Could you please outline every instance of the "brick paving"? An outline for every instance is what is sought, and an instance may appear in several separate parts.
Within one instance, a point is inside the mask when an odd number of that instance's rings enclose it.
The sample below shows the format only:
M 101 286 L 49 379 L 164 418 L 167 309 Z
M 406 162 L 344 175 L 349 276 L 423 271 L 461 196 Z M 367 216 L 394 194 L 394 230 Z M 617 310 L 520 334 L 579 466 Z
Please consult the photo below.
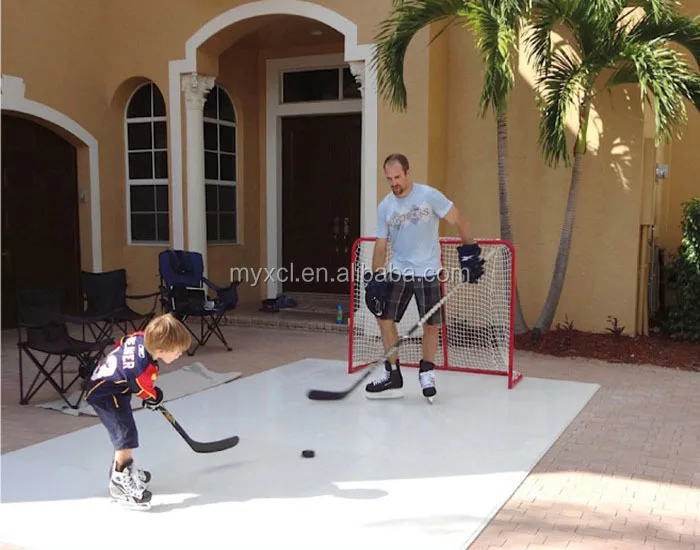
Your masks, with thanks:
M 618 550 L 700 550 L 700 374 L 650 366 L 611 365 L 598 361 L 556 358 L 516 351 L 516 365 L 526 376 L 599 383 L 601 388 L 576 419 L 569 426 L 468 550 L 527 549 Z M 214 341 L 194 357 L 216 372 L 235 370 L 247 375 L 307 357 L 345 359 L 348 336 L 337 332 L 316 332 L 235 326 L 223 327 L 235 350 L 227 353 Z M 94 418 L 77 418 L 18 404 L 18 376 L 14 331 L 2 333 L 2 453 L 14 450 L 96 423 Z M 55 399 L 50 389 L 43 389 L 35 399 Z M 192 358 L 184 357 L 173 368 L 187 364 Z M 0 542 L 0 549 L 16 549 Z

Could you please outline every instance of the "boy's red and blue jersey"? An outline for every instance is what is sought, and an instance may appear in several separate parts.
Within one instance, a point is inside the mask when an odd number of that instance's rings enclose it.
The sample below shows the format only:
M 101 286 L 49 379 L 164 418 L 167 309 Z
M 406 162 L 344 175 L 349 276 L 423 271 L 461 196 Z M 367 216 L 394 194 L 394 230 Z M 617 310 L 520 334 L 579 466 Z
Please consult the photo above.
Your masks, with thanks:
M 144 344 L 144 335 L 141 330 L 123 337 L 118 344 L 106 357 L 101 360 L 88 381 L 86 395 L 86 400 L 100 400 L 110 396 L 116 396 L 120 394 L 134 394 L 138 397 L 145 399 L 157 397 L 154 387 L 159 373 L 159 365 L 148 352 Z

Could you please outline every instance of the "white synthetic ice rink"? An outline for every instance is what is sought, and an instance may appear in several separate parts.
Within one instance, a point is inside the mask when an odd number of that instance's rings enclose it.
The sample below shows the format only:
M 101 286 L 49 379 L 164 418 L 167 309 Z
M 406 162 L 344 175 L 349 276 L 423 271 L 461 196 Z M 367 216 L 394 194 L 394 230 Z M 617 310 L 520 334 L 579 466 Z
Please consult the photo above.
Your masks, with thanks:
M 153 508 L 149 511 L 130 511 L 108 501 L 107 482 L 112 451 L 105 429 L 98 425 L 1 456 L 0 541 L 35 550 L 121 549 L 132 547 L 154 549 L 296 549 L 313 550 L 377 549 L 465 550 L 598 389 L 596 384 L 526 378 L 509 391 L 504 377 L 438 371 L 438 400 L 430 406 L 420 394 L 416 368 L 403 368 L 406 398 L 396 400 L 367 401 L 361 388 L 342 402 L 310 402 L 305 395 L 308 388 L 340 389 L 352 382 L 345 362 L 306 359 L 172 401 L 167 407 L 195 440 L 211 440 L 238 434 L 242 442 L 231 450 L 209 455 L 194 454 L 161 414 L 143 409 L 135 414 L 142 444 L 134 456 L 140 466 L 152 471 Z M 315 449 L 316 458 L 301 458 L 302 449 Z

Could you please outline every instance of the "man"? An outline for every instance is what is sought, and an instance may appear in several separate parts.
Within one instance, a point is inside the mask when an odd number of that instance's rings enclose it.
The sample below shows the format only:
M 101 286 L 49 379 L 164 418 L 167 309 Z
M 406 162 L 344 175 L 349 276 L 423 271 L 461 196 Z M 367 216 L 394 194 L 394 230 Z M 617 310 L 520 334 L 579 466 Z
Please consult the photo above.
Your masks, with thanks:
M 396 325 L 402 318 L 411 299 L 415 295 L 418 312 L 421 318 L 441 299 L 441 249 L 439 241 L 439 222 L 442 217 L 458 228 L 463 245 L 458 248 L 463 280 L 474 283 L 483 275 L 483 261 L 480 257 L 481 249 L 472 239 L 470 223 L 440 191 L 427 185 L 412 181 L 408 159 L 402 154 L 396 153 L 388 156 L 384 163 L 385 175 L 392 191 L 379 204 L 377 212 L 377 237 L 373 257 L 372 273 L 365 274 L 367 306 L 377 316 L 385 350 L 391 348 L 398 340 Z M 419 382 L 424 396 L 432 403 L 436 390 L 434 370 L 442 313 L 440 309 L 425 323 L 422 344 L 423 357 L 419 366 Z M 367 398 L 394 398 L 403 396 L 403 381 L 397 352 L 385 364 L 381 378 L 367 384 L 365 389 Z M 391 242 L 391 262 L 386 266 L 388 238 Z

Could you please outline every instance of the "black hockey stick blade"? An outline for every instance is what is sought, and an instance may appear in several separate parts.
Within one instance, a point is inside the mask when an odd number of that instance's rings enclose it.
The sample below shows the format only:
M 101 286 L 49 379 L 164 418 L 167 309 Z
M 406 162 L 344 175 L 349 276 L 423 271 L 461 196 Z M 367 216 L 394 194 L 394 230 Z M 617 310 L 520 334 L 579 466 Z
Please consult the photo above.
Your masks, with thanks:
M 374 371 L 372 367 L 360 376 L 358 380 L 354 382 L 352 386 L 346 390 L 342 391 L 337 391 L 313 389 L 307 392 L 307 396 L 310 400 L 323 401 L 341 400 L 351 393 Z
M 210 453 L 223 451 L 234 447 L 238 444 L 240 439 L 236 436 L 216 441 L 206 442 L 201 442 L 193 440 L 182 427 L 173 416 L 163 405 L 159 405 L 158 409 L 190 447 L 197 453 Z

